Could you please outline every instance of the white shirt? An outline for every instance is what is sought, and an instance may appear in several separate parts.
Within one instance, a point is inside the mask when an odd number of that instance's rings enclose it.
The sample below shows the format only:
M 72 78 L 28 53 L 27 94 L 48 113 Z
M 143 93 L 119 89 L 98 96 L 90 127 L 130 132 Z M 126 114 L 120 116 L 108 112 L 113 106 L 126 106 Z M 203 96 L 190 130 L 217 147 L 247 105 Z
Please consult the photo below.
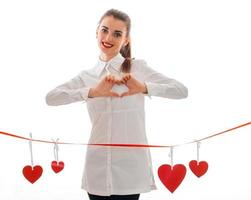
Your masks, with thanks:
M 89 88 L 96 86 L 101 79 L 108 72 L 120 76 L 120 67 L 124 60 L 120 53 L 107 62 L 102 61 L 99 59 L 95 67 L 81 72 L 75 77 L 69 81 L 57 87 L 48 93 L 46 97 L 46 101 L 48 105 L 56 106 L 81 101 L 85 101 L 92 124 L 92 128 L 90 136 L 89 143 L 148 144 L 145 127 L 145 121 L 144 98 L 146 94 L 140 93 L 129 96 L 121 97 L 98 97 L 92 98 L 88 97 Z M 157 188 L 155 184 L 152 168 L 151 154 L 149 148 L 140 148 L 92 146 L 87 146 L 85 165 L 82 180 L 82 184 L 81 188 L 92 194 L 107 196 L 114 194 L 121 195 L 141 193 L 148 192 Z M 176 99 L 186 98 L 188 94 L 187 88 L 181 83 L 176 80 L 167 77 L 149 67 L 145 61 L 135 59 L 132 60 L 131 73 L 136 79 L 146 84 L 149 97 L 154 96 Z M 129 89 L 124 85 L 114 85 L 113 90 L 120 93 Z

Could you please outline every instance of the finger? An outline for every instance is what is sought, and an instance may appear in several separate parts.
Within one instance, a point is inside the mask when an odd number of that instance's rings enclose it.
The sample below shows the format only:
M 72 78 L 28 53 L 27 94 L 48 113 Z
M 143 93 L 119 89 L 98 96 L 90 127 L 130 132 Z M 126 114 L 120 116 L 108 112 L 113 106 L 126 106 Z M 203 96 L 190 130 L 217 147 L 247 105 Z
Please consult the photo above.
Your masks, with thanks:
M 129 79 L 124 78 L 126 79 L 124 79 L 125 83 L 126 85 Z
M 112 82 L 115 83 L 116 82 L 116 78 L 113 74 L 112 78 Z
M 126 91 L 128 92 L 125 92 L 120 95 L 121 97 L 128 96 L 131 94 L 130 91 Z
M 110 75 L 109 77 L 109 81 L 112 82 L 113 80 L 113 75 Z
M 115 97 L 119 97 L 121 96 L 117 93 L 112 91 L 110 91 L 110 96 Z
M 124 76 L 123 78 L 122 76 L 119 80 L 121 84 L 125 84 Z
M 114 77 L 115 79 L 114 75 L 109 75 L 109 81 L 110 83 L 114 83 Z
M 128 76 L 128 73 L 124 73 L 123 76 L 124 77 Z
M 109 81 L 110 75 L 107 75 L 105 78 L 106 81 Z
M 128 80 L 132 78 L 131 74 L 128 74 Z
M 129 80 L 127 76 L 127 75 L 123 77 L 123 81 L 126 82 Z
M 128 81 L 131 77 L 130 73 L 129 75 L 128 73 L 125 77 L 125 80 Z
M 108 78 L 107 79 L 110 84 L 112 81 L 112 75 L 108 75 Z
M 116 79 L 115 82 L 115 83 L 119 85 L 122 84 L 121 80 L 120 79 Z
M 123 84 L 126 84 L 126 81 L 123 79 L 122 79 L 119 81 Z

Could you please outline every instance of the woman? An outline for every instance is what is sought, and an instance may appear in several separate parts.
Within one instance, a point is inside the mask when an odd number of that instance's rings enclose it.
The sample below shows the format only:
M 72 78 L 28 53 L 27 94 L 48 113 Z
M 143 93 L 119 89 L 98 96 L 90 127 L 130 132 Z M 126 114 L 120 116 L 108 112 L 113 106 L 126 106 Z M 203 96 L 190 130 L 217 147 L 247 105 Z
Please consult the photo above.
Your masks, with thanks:
M 99 22 L 96 32 L 97 41 L 100 49 L 100 55 L 96 65 L 92 68 L 88 70 L 84 70 L 71 80 L 57 87 L 48 93 L 46 97 L 46 101 L 48 105 L 56 106 L 81 101 L 86 101 L 89 114 L 92 124 L 92 128 L 89 143 L 116 144 L 148 144 L 145 129 L 144 97 L 158 96 L 160 97 L 176 99 L 186 98 L 188 94 L 187 88 L 181 83 L 173 79 L 167 77 L 149 67 L 145 61 L 131 58 L 130 39 L 130 19 L 128 15 L 118 10 L 112 9 L 104 13 Z M 135 200 L 139 199 L 140 193 L 148 192 L 156 188 L 152 170 L 151 156 L 148 148 L 127 147 L 95 146 L 88 145 L 87 149 L 85 166 L 82 181 L 82 189 L 86 190 L 91 200 L 102 199 L 112 199 Z

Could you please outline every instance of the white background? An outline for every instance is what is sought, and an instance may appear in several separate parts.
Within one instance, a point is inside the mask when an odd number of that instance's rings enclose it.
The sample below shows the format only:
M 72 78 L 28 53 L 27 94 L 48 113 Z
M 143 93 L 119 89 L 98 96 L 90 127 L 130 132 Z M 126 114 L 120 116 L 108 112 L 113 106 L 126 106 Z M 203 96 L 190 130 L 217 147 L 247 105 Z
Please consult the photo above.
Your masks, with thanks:
M 132 20 L 132 49 L 133 57 L 145 59 L 151 67 L 169 77 L 179 80 L 189 88 L 189 98 L 181 100 L 171 100 L 158 97 L 146 98 L 146 124 L 149 143 L 169 145 L 191 141 L 213 134 L 246 122 L 251 121 L 250 94 L 251 80 L 249 70 L 251 63 L 251 5 L 249 1 L 236 0 L 186 1 L 132 1 L 112 0 L 102 1 L 95 0 L 89 1 L 42 0 L 0 1 L 0 130 L 28 137 L 31 131 L 34 138 L 48 140 L 59 138 L 61 142 L 88 142 L 91 127 L 85 103 L 75 103 L 64 106 L 53 107 L 45 105 L 45 97 L 48 91 L 69 80 L 82 70 L 92 68 L 96 62 L 99 52 L 96 41 L 95 32 L 98 20 L 107 9 L 116 8 L 127 12 Z M 166 199 L 181 200 L 185 199 L 202 200 L 217 199 L 226 200 L 247 200 L 251 198 L 250 186 L 251 182 L 250 134 L 251 127 L 247 126 L 234 131 L 202 142 L 200 157 L 209 163 L 209 172 L 198 180 L 188 168 L 186 177 L 178 189 L 172 195 L 161 183 L 157 175 L 157 170 L 160 165 L 169 163 L 169 148 L 151 149 L 155 179 L 158 190 L 142 194 L 140 199 L 145 200 L 155 199 L 162 200 Z M 78 200 L 87 199 L 86 192 L 80 188 L 85 156 L 86 146 L 70 145 L 59 145 L 59 159 L 65 162 L 65 168 L 60 174 L 54 174 L 50 167 L 50 162 L 54 160 L 52 144 L 33 142 L 34 164 L 42 165 L 44 171 L 42 177 L 32 185 L 22 175 L 23 166 L 30 164 L 30 155 L 28 141 L 0 135 L 0 199 L 7 200 Z M 174 151 L 174 163 L 182 163 L 188 167 L 189 160 L 196 159 L 196 144 L 178 146 Z

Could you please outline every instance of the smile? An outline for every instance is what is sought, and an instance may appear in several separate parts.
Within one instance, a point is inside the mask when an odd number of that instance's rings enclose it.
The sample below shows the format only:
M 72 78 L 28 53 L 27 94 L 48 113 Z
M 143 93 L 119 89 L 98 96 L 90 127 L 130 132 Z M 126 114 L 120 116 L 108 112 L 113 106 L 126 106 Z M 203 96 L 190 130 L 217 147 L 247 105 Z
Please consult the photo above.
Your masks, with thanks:
M 106 48 L 110 48 L 114 46 L 115 45 L 109 44 L 111 43 L 101 42 L 102 43 L 102 47 L 103 46 Z

